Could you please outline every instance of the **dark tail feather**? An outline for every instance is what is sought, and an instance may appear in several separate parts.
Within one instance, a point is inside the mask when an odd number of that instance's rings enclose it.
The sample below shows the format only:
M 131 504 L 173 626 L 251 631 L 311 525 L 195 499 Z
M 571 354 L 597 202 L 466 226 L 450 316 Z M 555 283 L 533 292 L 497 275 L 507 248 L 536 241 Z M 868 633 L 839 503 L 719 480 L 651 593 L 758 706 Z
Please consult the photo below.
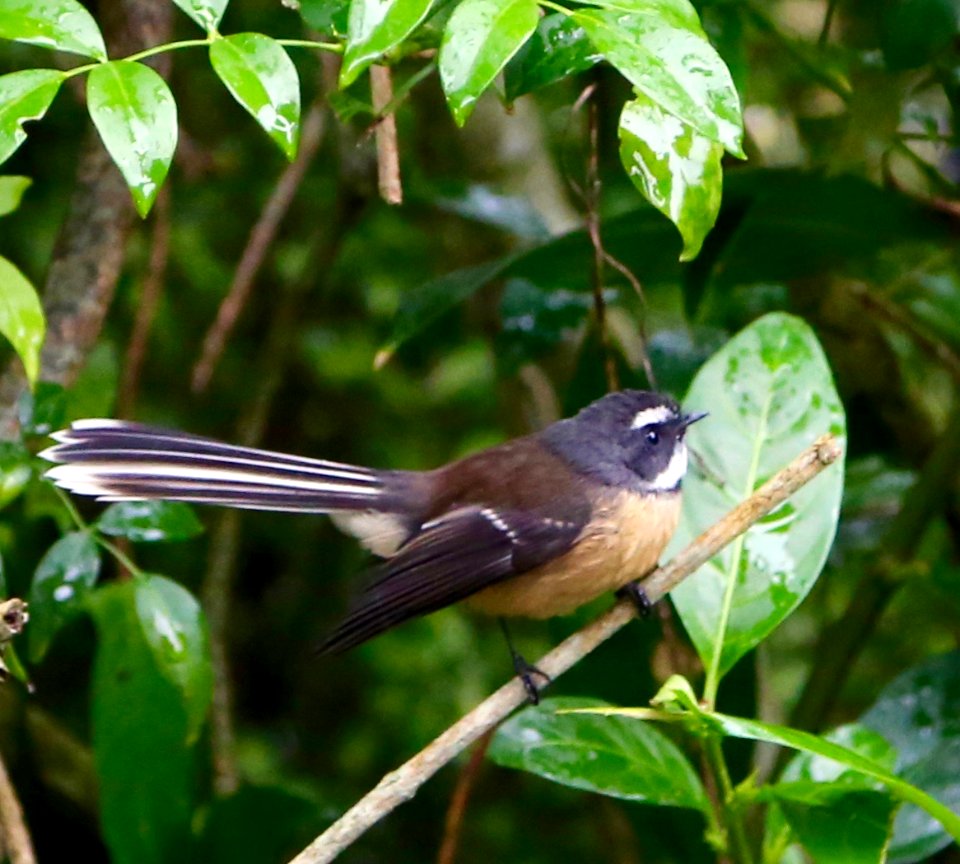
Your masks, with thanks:
M 362 467 L 225 444 L 207 438 L 118 420 L 82 420 L 51 436 L 60 443 L 39 454 L 57 465 L 46 472 L 46 476 L 65 489 L 107 501 L 159 499 L 215 504 L 252 509 L 319 512 L 343 510 L 392 510 L 381 474 Z

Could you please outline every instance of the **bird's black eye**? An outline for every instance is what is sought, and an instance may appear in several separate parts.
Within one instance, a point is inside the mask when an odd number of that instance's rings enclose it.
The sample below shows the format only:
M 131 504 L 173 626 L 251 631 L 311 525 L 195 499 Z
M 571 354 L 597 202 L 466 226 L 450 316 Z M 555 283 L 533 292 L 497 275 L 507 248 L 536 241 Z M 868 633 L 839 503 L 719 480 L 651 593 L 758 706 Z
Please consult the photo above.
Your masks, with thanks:
M 647 430 L 645 437 L 647 442 L 651 445 L 658 445 L 660 438 L 659 433 L 655 430 Z

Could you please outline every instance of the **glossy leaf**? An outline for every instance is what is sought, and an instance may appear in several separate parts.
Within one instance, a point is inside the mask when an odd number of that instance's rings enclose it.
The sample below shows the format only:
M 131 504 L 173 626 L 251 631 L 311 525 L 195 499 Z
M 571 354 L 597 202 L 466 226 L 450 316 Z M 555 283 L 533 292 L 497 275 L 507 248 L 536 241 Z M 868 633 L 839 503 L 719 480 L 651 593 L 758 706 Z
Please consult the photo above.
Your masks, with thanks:
M 674 222 L 683 237 L 684 247 L 680 260 L 689 260 L 697 255 L 707 234 L 713 226 L 719 212 L 722 194 L 722 146 L 706 138 L 642 94 L 624 106 L 619 123 L 620 157 L 630 179 L 651 204 Z
M 151 500 L 147 501 L 129 501 L 114 503 L 104 511 L 97 523 L 97 528 L 105 534 L 124 537 L 134 542 L 162 542 L 179 541 L 195 537 L 204 530 L 190 505 L 184 503 Z
M 31 477 L 30 453 L 19 442 L 5 441 L 0 441 L 0 510 L 21 494 Z
M 565 785 L 629 800 L 704 810 L 709 806 L 703 787 L 689 762 L 677 746 L 650 724 L 616 718 L 577 714 L 558 714 L 557 711 L 597 706 L 595 701 L 573 698 L 544 700 L 540 705 L 527 708 L 499 727 L 489 750 L 490 758 L 499 765 L 524 770 Z
M 138 583 L 130 581 L 108 585 L 93 593 L 89 602 L 99 638 L 93 671 L 92 692 L 93 753 L 98 781 L 100 819 L 112 862 L 119 864 L 159 864 L 180 859 L 189 845 L 191 820 L 195 809 L 194 795 L 195 781 L 192 749 L 187 745 L 189 726 L 183 695 L 161 668 L 146 636 L 137 609 Z
M 87 94 L 88 110 L 105 146 L 129 186 L 136 207 L 142 218 L 147 215 L 166 177 L 176 145 L 178 132 L 176 104 L 168 86 L 154 70 L 140 63 L 125 61 L 115 61 L 96 67 L 89 75 Z
M 378 58 L 397 46 L 424 20 L 432 6 L 432 0 L 354 0 L 350 4 L 347 37 L 340 77 L 340 88 L 345 88 L 355 81 L 359 74 Z
M 897 773 L 956 811 L 960 811 L 960 791 L 955 780 L 960 774 L 960 652 L 952 653 L 931 659 L 904 673 L 884 688 L 876 702 L 861 718 L 861 722 L 882 735 L 893 744 L 898 754 Z M 950 835 L 925 812 L 913 806 L 906 806 L 897 814 L 890 850 L 891 860 L 902 862 L 924 860 L 950 843 Z
M 876 782 L 866 777 L 862 773 L 835 761 L 810 752 L 798 752 L 786 766 L 778 782 L 771 789 L 775 796 L 813 805 L 824 800 L 819 790 L 827 787 L 832 791 L 855 790 L 874 790 L 878 788 Z M 864 725 L 853 723 L 839 727 L 823 736 L 825 740 L 855 751 L 887 771 L 893 771 L 897 756 L 896 750 L 887 739 Z
M 299 137 L 300 103 L 299 78 L 295 67 L 284 49 L 270 37 L 257 33 L 242 33 L 215 40 L 210 47 L 210 60 L 215 71 L 234 97 L 267 133 L 289 160 L 295 156 Z
M 728 69 L 707 39 L 688 0 L 612 0 L 596 3 L 600 8 L 581 8 L 572 15 L 602 55 L 641 92 L 663 109 L 732 153 L 741 156 L 743 128 L 739 98 Z
M 173 2 L 195 22 L 209 34 L 216 32 L 229 0 L 173 0 Z
M 180 691 L 187 716 L 187 740 L 195 740 L 204 722 L 212 695 L 212 670 L 206 626 L 201 608 L 195 598 L 183 587 L 163 577 L 152 575 L 136 581 L 135 609 L 158 670 Z
M 448 105 L 457 124 L 462 126 L 471 114 L 479 97 L 534 31 L 539 21 L 538 8 L 534 0 L 464 0 L 456 8 L 448 22 L 440 48 L 439 67 L 441 81 Z
M 534 33 L 504 69 L 505 96 L 510 102 L 523 95 L 590 68 L 603 58 L 587 37 L 585 31 L 570 17 L 561 13 L 550 13 L 541 18 Z
M 0 256 L 0 332 L 11 344 L 20 358 L 29 381 L 34 383 L 39 372 L 40 354 L 45 334 L 46 323 L 41 304 L 34 288 L 24 275 L 8 260 Z
M 29 600 L 31 619 L 29 627 L 29 660 L 37 664 L 45 655 L 54 637 L 64 622 L 83 607 L 83 602 L 98 579 L 101 565 L 100 551 L 89 531 L 77 531 L 65 535 L 53 544 L 41 560 L 34 574 L 30 589 Z
M 299 12 L 306 23 L 312 28 L 322 33 L 342 37 L 347 34 L 350 0 L 301 0 L 299 7 Z
M 16 175 L 8 175 L 0 177 L 0 216 L 4 216 L 16 210 L 19 206 L 23 195 L 32 183 L 32 178 Z
M 55 70 L 43 69 L 29 69 L 0 76 L 0 163 L 4 162 L 26 140 L 26 133 L 22 126 L 26 122 L 42 118 L 55 97 L 64 78 L 63 74 Z
M 898 803 L 890 796 L 881 792 L 860 791 L 846 793 L 828 806 L 810 806 L 789 800 L 779 801 L 779 806 L 797 839 L 807 850 L 816 864 L 882 864 L 887 860 L 886 852 L 891 822 Z
M 82 4 L 74 0 L 5 0 L 0 6 L 0 37 L 73 53 L 99 60 L 105 60 L 107 56 L 103 38 L 93 17 Z
M 812 330 L 799 318 L 777 313 L 760 318 L 728 342 L 698 373 L 684 401 L 688 410 L 709 410 L 710 418 L 692 427 L 687 441 L 709 468 L 709 478 L 694 469 L 685 477 L 682 519 L 671 548 L 682 548 L 825 432 L 845 436 L 844 415 L 825 356 Z M 765 638 L 804 598 L 820 574 L 836 530 L 843 484 L 842 460 L 825 471 L 677 587 L 670 596 L 707 669 L 716 668 L 714 684 L 741 657 Z

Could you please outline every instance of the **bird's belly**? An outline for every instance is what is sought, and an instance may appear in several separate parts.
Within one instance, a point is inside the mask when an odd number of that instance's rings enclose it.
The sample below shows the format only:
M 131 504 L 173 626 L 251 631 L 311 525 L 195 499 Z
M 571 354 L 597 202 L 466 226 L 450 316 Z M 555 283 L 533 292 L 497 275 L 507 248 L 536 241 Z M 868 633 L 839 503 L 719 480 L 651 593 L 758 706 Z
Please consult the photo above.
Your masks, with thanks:
M 606 506 L 595 511 L 591 525 L 568 552 L 556 559 L 527 572 L 485 589 L 468 599 L 467 604 L 490 615 L 516 615 L 538 618 L 567 614 L 603 593 L 616 590 L 632 580 L 640 578 L 656 566 L 660 555 L 676 528 L 680 511 L 680 492 L 647 496 L 622 491 Z

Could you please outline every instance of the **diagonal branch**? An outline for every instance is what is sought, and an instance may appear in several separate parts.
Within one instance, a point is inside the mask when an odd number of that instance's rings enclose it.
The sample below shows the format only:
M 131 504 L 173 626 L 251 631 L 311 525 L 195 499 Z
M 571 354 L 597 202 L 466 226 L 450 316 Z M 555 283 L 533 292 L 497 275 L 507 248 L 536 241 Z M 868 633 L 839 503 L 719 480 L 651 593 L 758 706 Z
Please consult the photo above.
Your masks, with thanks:
M 385 776 L 380 783 L 292 860 L 289 864 L 328 864 L 378 821 L 402 803 L 412 798 L 422 784 L 463 750 L 527 701 L 526 691 L 519 679 L 513 679 L 458 721 L 397 770 Z M 724 547 L 761 518 L 773 510 L 842 455 L 842 447 L 834 436 L 825 434 L 749 497 L 697 538 L 666 565 L 653 571 L 642 583 L 651 602 L 660 599 Z M 631 601 L 623 600 L 556 647 L 535 664 L 551 678 L 557 678 L 625 626 L 636 614 Z

